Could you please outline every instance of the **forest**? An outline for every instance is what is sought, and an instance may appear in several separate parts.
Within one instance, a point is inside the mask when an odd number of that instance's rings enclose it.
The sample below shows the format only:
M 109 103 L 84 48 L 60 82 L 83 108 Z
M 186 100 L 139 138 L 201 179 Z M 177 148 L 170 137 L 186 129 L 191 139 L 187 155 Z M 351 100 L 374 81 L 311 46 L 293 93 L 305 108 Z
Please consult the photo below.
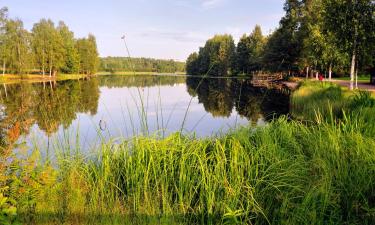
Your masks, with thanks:
M 106 57 L 100 59 L 100 70 L 113 73 L 118 72 L 130 71 L 141 72 L 147 72 L 166 73 L 185 72 L 185 63 L 172 60 L 166 60 L 147 58 L 139 58 L 117 57 Z
M 25 30 L 23 22 L 19 19 L 13 19 L 8 17 L 8 9 L 5 7 L 0 9 L 0 58 L 2 75 L 9 74 L 38 74 L 54 76 L 58 73 L 71 74 L 95 74 L 99 66 L 99 59 L 95 35 L 90 34 L 84 38 L 75 38 L 74 34 L 64 22 L 60 21 L 57 26 L 49 19 L 42 19 L 33 25 L 31 31 Z
M 258 71 L 283 72 L 288 75 L 315 76 L 319 73 L 324 74 L 329 78 L 335 75 L 350 75 L 352 82 L 358 73 L 368 73 L 369 69 L 374 67 L 375 29 L 374 2 L 370 0 L 349 1 L 341 0 L 287 0 L 284 5 L 285 16 L 280 20 L 278 28 L 268 35 L 264 35 L 260 26 L 256 26 L 249 36 L 244 34 L 236 46 L 232 35 L 217 35 L 207 41 L 205 45 L 188 57 L 186 68 L 188 74 L 197 75 L 202 75 L 206 74 L 223 76 L 228 75 L 251 74 Z

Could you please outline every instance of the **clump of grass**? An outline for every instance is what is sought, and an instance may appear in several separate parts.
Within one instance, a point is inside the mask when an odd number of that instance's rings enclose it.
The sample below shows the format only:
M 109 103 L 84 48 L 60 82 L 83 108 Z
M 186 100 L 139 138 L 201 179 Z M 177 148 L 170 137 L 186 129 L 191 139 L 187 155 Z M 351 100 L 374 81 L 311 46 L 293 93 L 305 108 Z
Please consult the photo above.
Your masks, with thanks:
M 300 87 L 292 94 L 291 101 L 291 115 L 297 119 L 311 121 L 315 121 L 316 117 L 318 114 L 325 118 L 331 117 L 331 113 L 341 117 L 342 110 L 347 107 L 347 103 L 346 99 L 349 94 L 343 91 L 341 87 L 331 83 L 315 82 L 308 81 L 302 83 Z

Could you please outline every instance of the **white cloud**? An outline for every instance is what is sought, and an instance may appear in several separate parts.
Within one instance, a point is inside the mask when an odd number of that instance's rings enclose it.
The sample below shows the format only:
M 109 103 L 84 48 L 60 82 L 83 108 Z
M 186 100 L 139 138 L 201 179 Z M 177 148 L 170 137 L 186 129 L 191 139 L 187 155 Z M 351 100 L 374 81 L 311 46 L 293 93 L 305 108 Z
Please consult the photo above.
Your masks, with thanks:
M 202 6 L 205 8 L 212 8 L 222 3 L 225 0 L 202 0 Z

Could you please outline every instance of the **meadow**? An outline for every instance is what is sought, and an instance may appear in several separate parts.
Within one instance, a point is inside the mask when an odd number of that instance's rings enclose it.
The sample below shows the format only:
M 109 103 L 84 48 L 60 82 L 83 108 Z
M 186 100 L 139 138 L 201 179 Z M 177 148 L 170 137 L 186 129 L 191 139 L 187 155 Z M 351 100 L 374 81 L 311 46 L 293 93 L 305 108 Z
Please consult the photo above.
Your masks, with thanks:
M 105 143 L 92 155 L 81 155 L 78 143 L 76 148 L 57 141 L 54 146 L 57 155 L 52 159 L 41 157 L 41 149 L 35 148 L 24 158 L 16 157 L 10 148 L 2 150 L 1 173 L 0 182 L 6 184 L 0 191 L 0 224 L 7 224 L 375 224 L 375 139 L 375 99 L 367 92 L 350 92 L 332 84 L 313 82 L 305 82 L 292 94 L 290 118 L 285 116 L 275 120 L 262 127 L 243 127 L 219 136 L 204 138 L 176 133 L 165 138 L 154 136 L 138 136 L 125 140 L 115 140 Z

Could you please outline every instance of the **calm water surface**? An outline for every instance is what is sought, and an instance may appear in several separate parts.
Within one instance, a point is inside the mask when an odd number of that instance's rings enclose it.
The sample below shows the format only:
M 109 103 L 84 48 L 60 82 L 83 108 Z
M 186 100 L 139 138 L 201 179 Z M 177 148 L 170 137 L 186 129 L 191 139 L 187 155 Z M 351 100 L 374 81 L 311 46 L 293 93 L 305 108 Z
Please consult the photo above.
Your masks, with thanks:
M 268 120 L 276 116 L 288 113 L 289 105 L 289 91 L 281 87 L 276 87 L 272 89 L 252 87 L 248 79 L 208 79 L 174 76 L 101 76 L 86 80 L 72 81 L 74 80 L 52 83 L 25 83 L 9 84 L 1 86 L 0 91 L 1 118 L 0 125 L 1 129 L 0 140 L 2 145 L 16 143 L 29 147 L 37 144 L 43 149 L 47 149 L 68 143 L 72 146 L 79 144 L 83 150 L 92 149 L 104 140 L 115 139 L 134 136 L 139 134 L 165 136 L 176 131 L 191 132 L 200 137 L 220 134 L 236 127 L 250 124 L 254 126 L 262 125 Z

